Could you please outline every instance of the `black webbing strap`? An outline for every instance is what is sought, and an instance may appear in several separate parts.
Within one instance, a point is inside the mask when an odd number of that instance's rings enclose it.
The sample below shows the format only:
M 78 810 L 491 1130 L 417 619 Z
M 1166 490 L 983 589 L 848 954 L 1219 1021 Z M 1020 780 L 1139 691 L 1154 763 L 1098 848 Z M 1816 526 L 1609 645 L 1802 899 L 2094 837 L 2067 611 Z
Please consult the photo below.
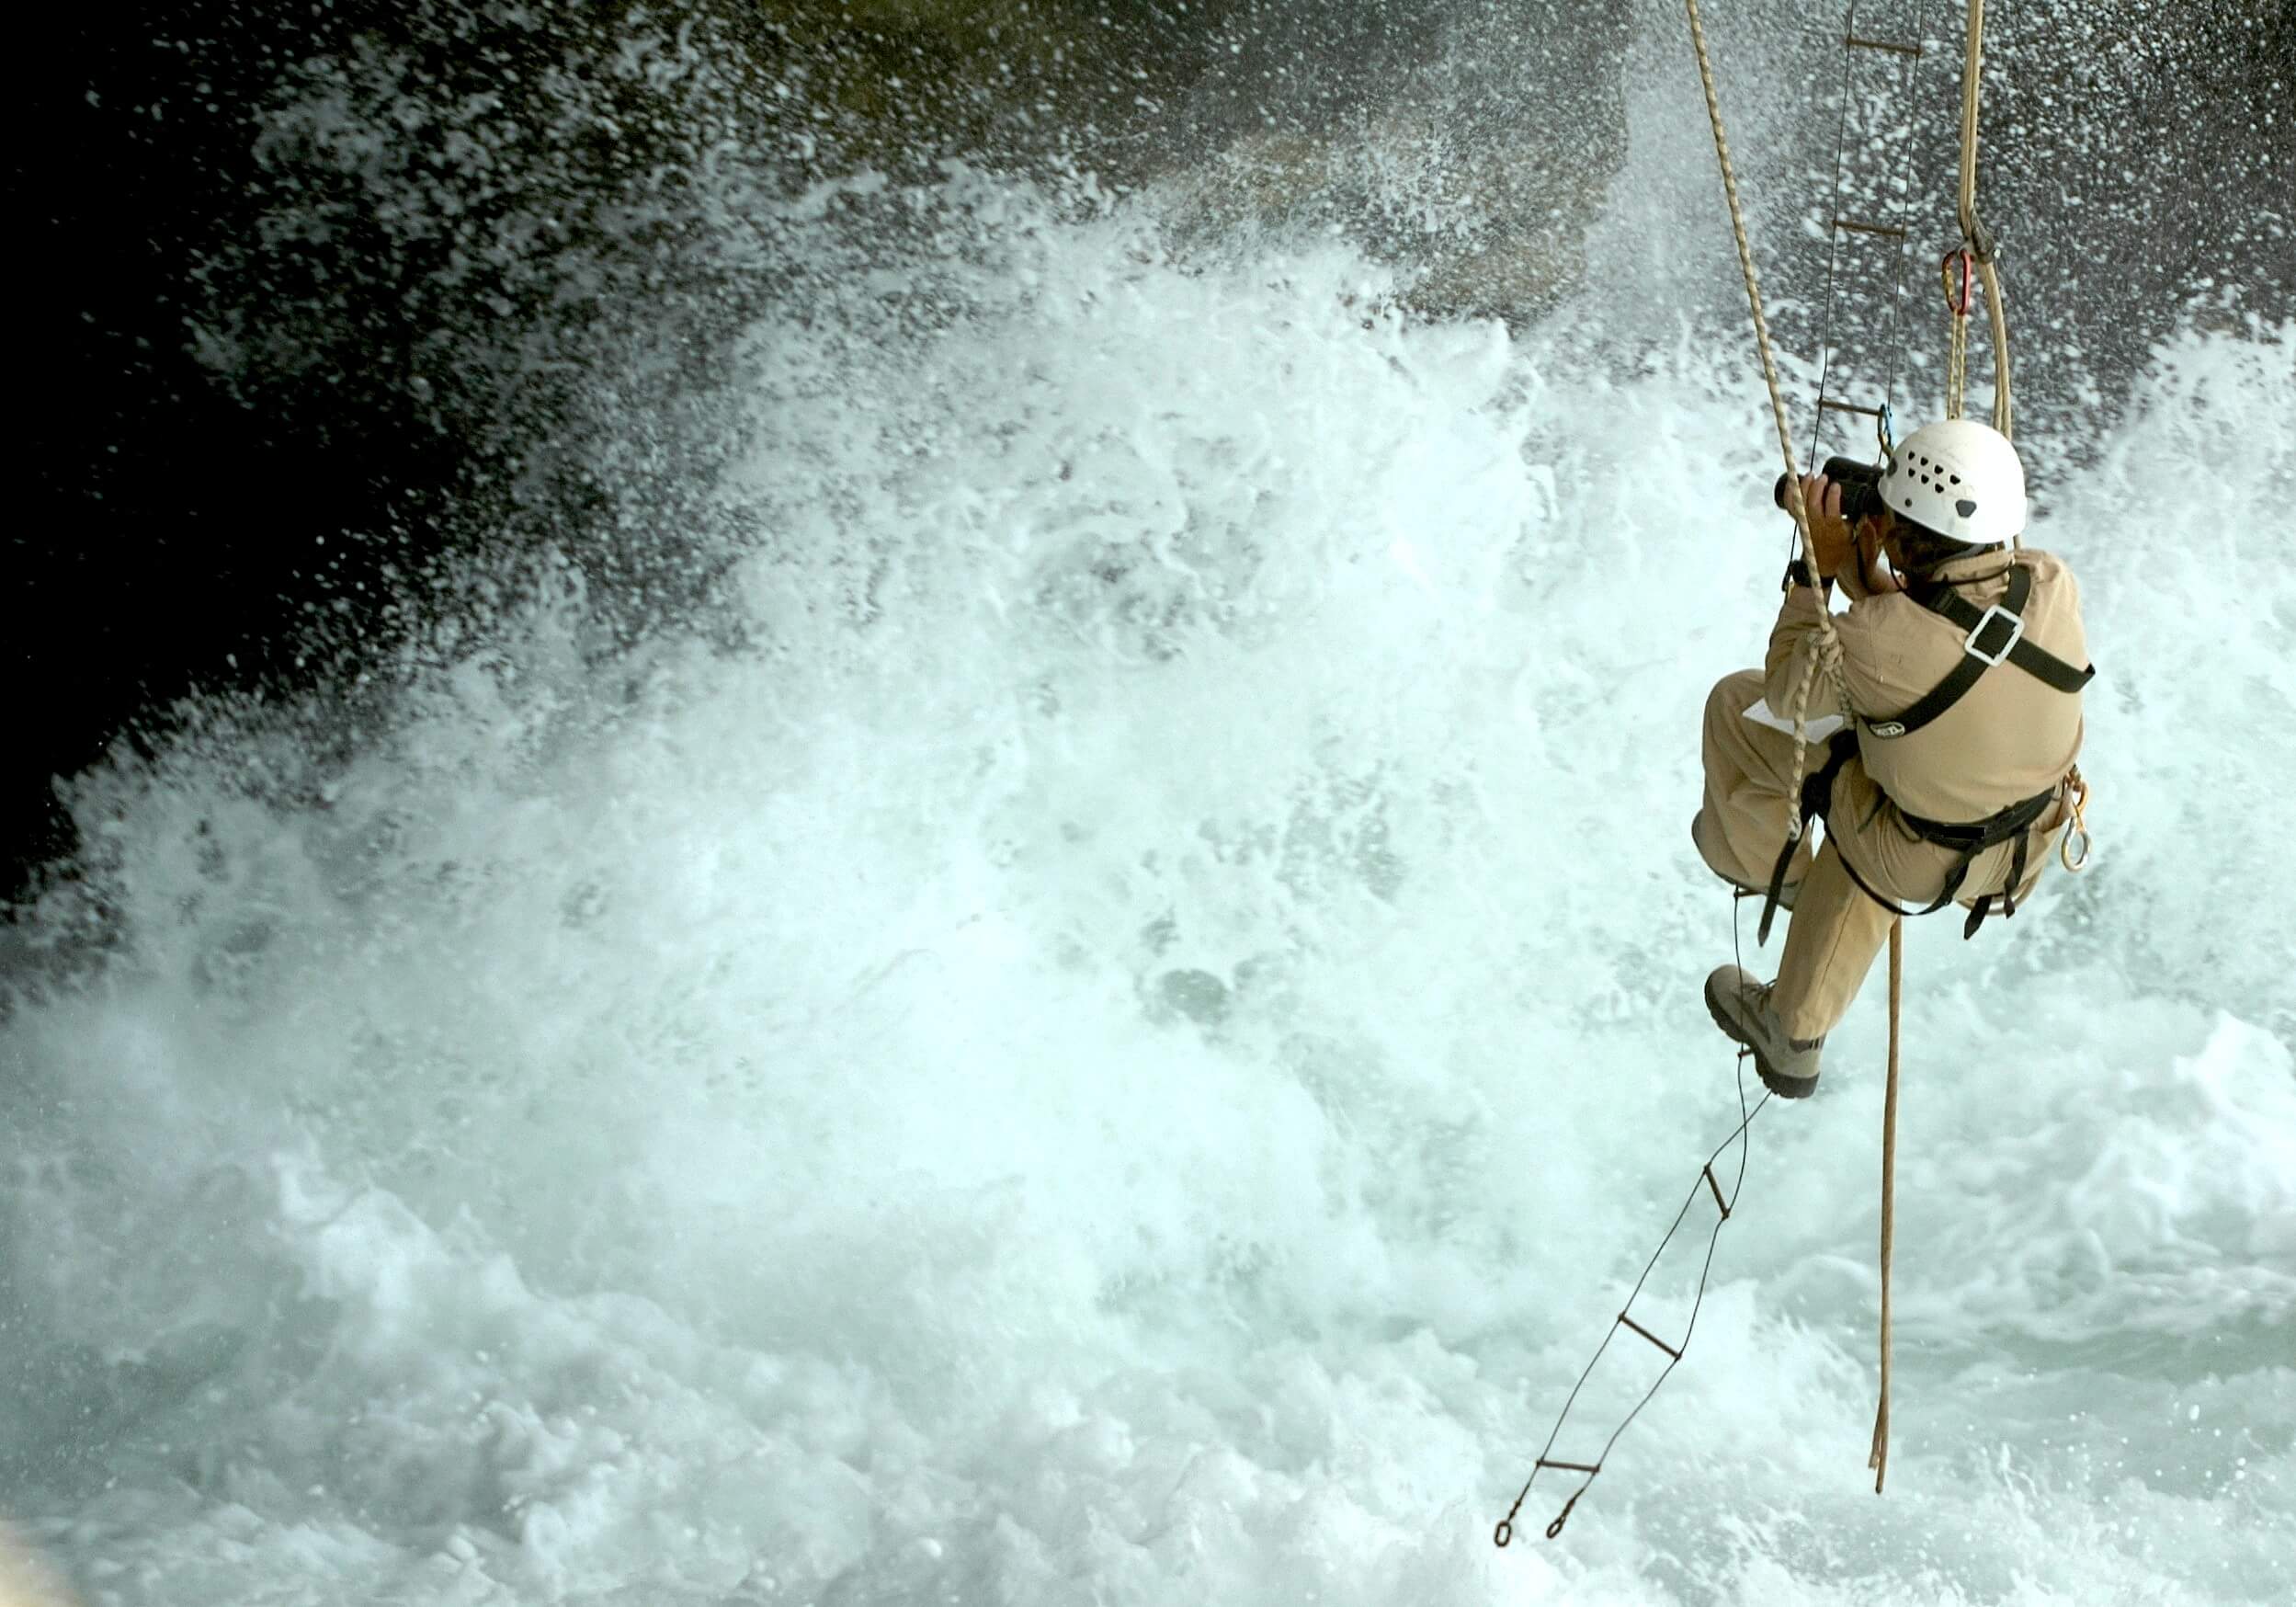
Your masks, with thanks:
M 1803 828 L 1810 818 L 1825 818 L 1835 777 L 1858 750 L 1856 734 L 1846 728 L 1830 737 L 1825 762 L 1816 770 L 1805 776 L 1797 804 L 1797 826 L 1780 849 L 1766 891 L 1765 901 L 1757 927 L 1757 945 L 1766 944 L 1783 892 L 1785 877 L 1803 836 Z
M 2010 568 L 2006 597 L 2001 603 L 1981 610 L 1948 586 L 1935 585 L 1915 588 L 1910 594 L 1915 600 L 1964 631 L 1964 655 L 1931 690 L 1899 716 L 1865 721 L 1867 730 L 1877 738 L 1892 739 L 1906 735 L 1935 721 L 1958 702 L 1993 665 L 2007 661 L 2061 692 L 2078 693 L 2095 675 L 2094 666 L 2077 669 L 2024 638 L 2023 611 L 2031 593 L 2032 573 L 2028 564 L 2017 564 Z
M 2016 890 L 2022 883 L 2027 869 L 2029 837 L 2029 833 L 2017 837 L 2012 865 L 2004 886 L 1997 894 L 1986 894 L 1976 901 L 1964 925 L 1964 940 L 1972 938 L 1989 914 L 1996 896 L 2000 898 L 2004 918 L 2014 916 L 2016 909 Z
M 2005 917 L 2015 914 L 2015 894 L 2025 876 L 2031 829 L 2059 797 L 2060 786 L 2055 786 L 1972 824 L 1938 822 L 1911 815 L 1891 802 L 1890 805 L 1917 838 L 1956 852 L 1941 892 L 1929 906 L 1911 911 L 1870 885 L 1836 845 L 1843 868 L 1861 892 L 1895 915 L 1908 919 L 1940 910 L 1958 897 L 1976 857 L 2000 843 L 2015 840 L 2013 864 L 2005 887 L 1979 898 L 1964 926 L 1964 938 L 1973 937 L 1998 897 Z M 1825 763 L 1806 778 L 1797 805 L 1801 823 L 1827 816 L 1834 781 L 1844 765 L 1858 753 L 1857 737 L 1846 729 L 1830 738 Z M 1774 865 L 1757 929 L 1757 943 L 1766 943 L 1783 890 L 1785 879 L 1803 834 L 1798 831 L 1785 842 Z
M 1999 642 L 2007 636 L 2010 627 L 1997 619 L 2000 612 L 2021 616 L 2031 587 L 2031 570 L 2021 563 L 2012 567 L 2008 593 L 2002 609 L 1981 610 L 1949 586 L 1924 587 L 1915 593 L 1916 600 L 1970 633 L 1988 628 L 1987 614 L 1995 614 L 2001 630 L 1991 647 L 1981 640 L 1976 644 L 1989 657 L 2000 657 Z M 2094 666 L 2077 669 L 2019 634 L 2008 645 L 2006 659 L 2059 691 L 2073 693 L 2082 690 L 2095 673 Z
M 1870 897 L 1899 917 L 1910 918 L 1938 911 L 1958 897 L 1975 858 L 1998 844 L 2014 840 L 2013 863 L 2004 887 L 1978 898 L 1964 926 L 1964 938 L 1972 938 L 1998 897 L 2005 917 L 2015 915 L 2015 895 L 2025 877 L 2031 833 L 2037 822 L 2058 799 L 2061 784 L 1972 824 L 1939 823 L 1913 815 L 1893 804 L 1900 818 L 1919 839 L 1954 850 L 1957 856 L 1940 895 L 1929 905 L 1919 910 L 1906 910 L 1868 883 L 1836 846 L 1846 873 Z

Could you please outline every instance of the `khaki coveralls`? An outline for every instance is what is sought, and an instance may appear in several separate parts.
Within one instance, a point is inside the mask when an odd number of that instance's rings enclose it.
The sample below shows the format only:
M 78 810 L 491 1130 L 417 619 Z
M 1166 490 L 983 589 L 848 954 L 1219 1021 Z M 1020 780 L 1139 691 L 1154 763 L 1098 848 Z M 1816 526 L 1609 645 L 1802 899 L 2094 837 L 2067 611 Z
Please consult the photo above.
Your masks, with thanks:
M 1795 906 L 1772 1001 L 1790 1036 L 1805 1043 L 1824 1036 L 1844 1016 L 1896 917 L 1857 885 L 1841 863 L 1844 854 L 1868 886 L 1910 910 L 1923 909 L 1941 894 L 1957 855 L 1914 834 L 1898 809 L 1938 822 L 1974 822 L 2055 787 L 2060 797 L 2029 833 L 2019 903 L 2032 891 L 2067 820 L 2063 781 L 2077 758 L 2083 736 L 2082 701 L 2006 662 L 1985 671 L 1958 703 L 1926 727 L 1892 740 L 1858 729 L 1858 751 L 1836 776 L 1824 847 L 1813 856 L 1808 831 L 1786 876 Z M 1763 668 L 1726 676 L 1711 693 L 1704 717 L 1705 810 L 1722 847 L 1713 869 L 1747 887 L 1765 888 L 1792 823 L 1792 737 L 1744 717 L 1758 699 L 1788 719 L 1803 659 L 1818 649 L 1819 591 L 1797 585 L 1786 592 Z M 1833 617 L 1853 711 L 1876 720 L 1904 712 L 1934 688 L 1962 657 L 1964 632 L 1902 593 L 1864 594 L 1853 577 L 1844 579 L 1851 608 Z M 1936 572 L 1980 610 L 2003 598 L 2013 558 L 2034 572 L 2024 616 L 2028 640 L 2075 667 L 2088 663 L 2075 578 L 2055 555 L 2030 550 L 1957 558 Z M 2011 840 L 1976 855 L 1958 898 L 1965 906 L 2002 887 L 2018 846 Z M 1835 693 L 1822 673 L 1813 681 L 1808 717 L 1834 712 Z M 1826 758 L 1824 744 L 1811 743 L 1805 767 L 1813 772 Z

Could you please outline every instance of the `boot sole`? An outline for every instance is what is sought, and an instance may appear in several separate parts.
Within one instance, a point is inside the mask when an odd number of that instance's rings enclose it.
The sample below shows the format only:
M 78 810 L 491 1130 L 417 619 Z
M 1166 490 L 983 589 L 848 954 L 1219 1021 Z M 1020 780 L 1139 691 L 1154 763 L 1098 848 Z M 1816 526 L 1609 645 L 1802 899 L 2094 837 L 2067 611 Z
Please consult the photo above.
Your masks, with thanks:
M 1771 1066 L 1756 1046 L 1742 1034 L 1741 1029 L 1715 997 L 1710 986 L 1702 990 L 1711 1017 L 1722 1032 L 1751 1054 L 1759 1079 L 1771 1093 L 1784 1099 L 1802 1099 L 1813 1093 L 1819 1078 L 1813 1076 L 1806 1078 L 1785 1076 Z

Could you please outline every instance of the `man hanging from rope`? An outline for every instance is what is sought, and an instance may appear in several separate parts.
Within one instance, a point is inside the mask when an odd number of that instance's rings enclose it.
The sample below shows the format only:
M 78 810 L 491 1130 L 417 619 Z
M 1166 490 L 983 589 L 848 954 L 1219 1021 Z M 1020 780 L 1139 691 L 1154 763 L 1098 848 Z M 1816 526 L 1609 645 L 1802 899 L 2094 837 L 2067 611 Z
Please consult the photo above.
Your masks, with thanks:
M 1734 964 L 1711 973 L 1704 995 L 1718 1026 L 1751 1051 L 1765 1085 L 1787 1098 L 1814 1090 L 1824 1039 L 1846 1013 L 1895 919 L 1957 901 L 1970 908 L 1969 935 L 1996 905 L 2006 917 L 2032 892 L 2053 843 L 2077 810 L 2086 655 L 2076 581 L 2058 556 L 2008 546 L 2025 527 L 2025 473 L 2010 441 L 1987 425 L 1955 418 L 1921 428 L 1897 446 L 1878 481 L 1803 480 L 1815 576 L 1801 559 L 1792 564 L 1764 667 L 1726 676 L 1711 693 L 1704 718 L 1705 794 L 1692 831 L 1700 857 L 1721 877 L 1793 912 L 1779 973 L 1767 986 Z M 1791 710 L 1798 690 L 1826 683 L 1821 616 L 1836 584 L 1850 600 L 1847 612 L 1831 615 L 1852 721 L 1823 748 L 1810 747 L 1811 776 L 1794 796 L 1795 738 L 1759 716 Z M 1794 823 L 1811 815 L 1827 824 L 1822 849 Z

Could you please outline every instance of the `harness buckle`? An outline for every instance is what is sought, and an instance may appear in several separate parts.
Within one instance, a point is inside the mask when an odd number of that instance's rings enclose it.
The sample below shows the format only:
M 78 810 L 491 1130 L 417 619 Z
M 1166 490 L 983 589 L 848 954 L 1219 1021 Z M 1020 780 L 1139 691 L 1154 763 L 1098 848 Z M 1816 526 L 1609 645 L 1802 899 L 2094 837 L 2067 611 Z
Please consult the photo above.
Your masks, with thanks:
M 1997 666 L 2006 660 L 2025 633 L 2025 621 L 2021 615 L 1995 604 L 1988 608 L 1965 637 L 1963 652 L 1989 667 Z M 2000 638 L 1997 648 L 1990 651 L 1980 642 L 1989 630 L 2005 621 L 2007 633 Z

